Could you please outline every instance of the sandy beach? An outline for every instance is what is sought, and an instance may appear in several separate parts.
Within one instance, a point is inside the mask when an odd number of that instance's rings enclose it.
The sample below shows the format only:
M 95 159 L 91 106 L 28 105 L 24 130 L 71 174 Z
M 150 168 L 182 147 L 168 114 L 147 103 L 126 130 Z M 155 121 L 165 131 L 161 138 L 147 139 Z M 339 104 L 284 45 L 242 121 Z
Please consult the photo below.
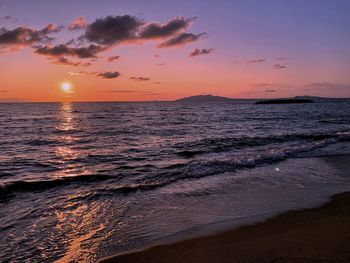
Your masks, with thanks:
M 246 226 L 214 235 L 182 241 L 172 244 L 155 246 L 142 251 L 137 251 L 105 259 L 100 262 L 112 262 L 350 262 L 350 192 L 334 195 L 330 202 L 321 207 L 297 211 L 286 212 L 264 222 Z

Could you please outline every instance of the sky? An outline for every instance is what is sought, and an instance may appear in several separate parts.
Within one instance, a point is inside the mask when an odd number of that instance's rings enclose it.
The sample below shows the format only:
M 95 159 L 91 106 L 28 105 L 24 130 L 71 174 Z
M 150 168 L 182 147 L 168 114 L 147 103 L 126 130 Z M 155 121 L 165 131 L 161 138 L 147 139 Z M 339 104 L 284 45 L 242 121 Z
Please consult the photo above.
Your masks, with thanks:
M 305 95 L 332 97 L 350 97 L 350 1 L 346 0 L 188 0 L 167 1 L 161 0 L 98 0 L 62 0 L 58 1 L 36 0 L 0 0 L 0 101 L 126 101 L 171 100 L 194 95 L 209 94 L 234 98 L 278 98 Z

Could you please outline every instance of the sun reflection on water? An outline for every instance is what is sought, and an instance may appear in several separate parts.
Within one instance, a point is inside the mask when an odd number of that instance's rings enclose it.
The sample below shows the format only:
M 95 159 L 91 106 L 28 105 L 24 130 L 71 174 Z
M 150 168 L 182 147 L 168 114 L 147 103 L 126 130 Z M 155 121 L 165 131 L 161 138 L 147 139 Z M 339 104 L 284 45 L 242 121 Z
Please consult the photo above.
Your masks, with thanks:
M 59 178 L 68 177 L 72 177 L 91 174 L 84 164 L 83 166 L 78 160 L 83 157 L 83 152 L 78 150 L 77 149 L 76 144 L 79 140 L 77 122 L 78 124 L 78 117 L 74 111 L 74 107 L 73 103 L 67 102 L 62 103 L 60 110 L 58 114 L 58 123 L 56 127 L 59 144 L 55 150 L 56 157 L 60 165 L 60 170 L 55 176 Z

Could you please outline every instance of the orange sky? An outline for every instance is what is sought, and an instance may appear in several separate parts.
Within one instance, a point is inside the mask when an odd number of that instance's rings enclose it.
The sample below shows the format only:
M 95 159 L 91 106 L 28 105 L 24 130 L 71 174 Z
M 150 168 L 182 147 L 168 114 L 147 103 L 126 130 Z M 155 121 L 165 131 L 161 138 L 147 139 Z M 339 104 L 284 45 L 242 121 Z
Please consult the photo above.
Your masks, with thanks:
M 98 18 L 105 19 L 109 15 L 116 17 L 144 8 L 146 13 L 148 7 L 136 6 L 124 7 L 124 12 L 118 14 L 105 10 L 95 11 L 93 2 L 88 1 L 83 12 L 79 12 L 73 7 L 66 12 L 68 2 L 64 1 L 60 4 L 42 2 L 43 10 L 55 7 L 62 16 L 54 15 L 47 21 L 37 17 L 34 11 L 24 14 L 13 1 L 13 5 L 7 2 L 3 6 L 0 23 L 0 101 L 125 101 L 170 100 L 193 95 L 210 94 L 238 98 L 272 98 L 302 95 L 310 95 L 334 97 L 350 97 L 350 91 L 348 70 L 350 57 L 347 46 L 349 38 L 337 18 L 345 19 L 339 11 L 336 19 L 330 14 L 326 6 L 320 6 L 315 16 L 303 21 L 310 27 L 302 30 L 287 5 L 283 13 L 288 22 L 285 26 L 276 23 L 282 14 L 268 14 L 272 6 L 259 6 L 258 2 L 248 23 L 244 14 L 240 15 L 239 8 L 247 11 L 244 2 L 236 5 L 235 14 L 223 9 L 217 11 L 223 19 L 219 20 L 209 12 L 210 6 L 192 10 L 190 15 L 175 9 L 157 15 L 144 13 L 140 19 L 143 28 L 152 23 L 165 30 L 167 23 L 178 19 L 189 22 L 181 29 L 166 36 L 159 35 L 151 39 L 127 40 L 111 43 L 91 42 L 84 45 L 98 44 L 106 50 L 88 58 L 78 58 L 66 53 L 59 56 L 37 54 L 38 46 L 46 46 L 44 42 L 19 43 L 4 34 L 14 32 L 17 28 L 25 27 L 38 32 L 49 24 L 62 25 L 59 32 L 48 35 L 55 38 L 47 47 L 63 44 L 70 48 L 80 48 L 79 44 L 65 44 L 71 39 L 85 34 Z M 206 32 L 197 39 L 182 44 L 160 49 L 159 44 L 183 33 L 199 34 Z M 78 21 L 86 21 L 86 25 L 79 31 L 69 31 L 69 24 L 83 13 L 87 14 Z M 59 58 L 82 64 L 73 66 L 61 65 L 55 63 Z M 62 91 L 61 84 L 65 82 L 71 83 L 72 90 L 68 94 Z M 101 75 L 109 72 L 118 72 L 120 76 L 104 79 Z M 192 57 L 188 55 L 196 49 L 208 52 Z M 108 63 L 109 56 L 121 56 L 117 59 Z M 4 16 L 17 18 L 12 21 L 5 21 Z M 27 3 L 15 0 L 26 5 L 28 9 L 34 8 Z M 116 2 L 104 1 L 112 5 L 119 6 Z M 320 16 L 328 20 L 318 23 Z M 195 20 L 192 11 L 197 11 Z M 331 35 L 334 41 L 327 41 Z M 325 35 L 319 34 L 321 28 Z M 90 66 L 83 65 L 91 62 Z M 135 81 L 139 78 L 143 81 Z

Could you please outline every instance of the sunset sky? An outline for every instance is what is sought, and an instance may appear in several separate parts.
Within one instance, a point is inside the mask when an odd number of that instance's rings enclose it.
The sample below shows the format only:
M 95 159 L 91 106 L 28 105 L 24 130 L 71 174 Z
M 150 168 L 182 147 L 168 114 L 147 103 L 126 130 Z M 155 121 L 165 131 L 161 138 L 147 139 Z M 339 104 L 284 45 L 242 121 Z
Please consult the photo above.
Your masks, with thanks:
M 179 0 L 175 1 L 153 0 L 132 0 L 128 1 L 110 0 L 62 0 L 58 1 L 36 0 L 0 0 L 0 101 L 124 101 L 169 100 L 200 94 L 210 94 L 235 98 L 269 98 L 311 95 L 333 97 L 350 97 L 350 1 L 346 0 L 202 0 Z

